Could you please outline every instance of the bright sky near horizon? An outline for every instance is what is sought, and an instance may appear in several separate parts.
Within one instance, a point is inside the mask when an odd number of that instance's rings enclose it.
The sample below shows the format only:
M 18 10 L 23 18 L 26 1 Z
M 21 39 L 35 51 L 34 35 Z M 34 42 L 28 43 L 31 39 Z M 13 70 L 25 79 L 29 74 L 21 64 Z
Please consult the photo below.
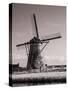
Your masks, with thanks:
M 55 6 L 39 5 L 33 5 L 17 4 L 13 4 L 12 13 L 12 62 L 14 63 L 18 63 L 21 65 L 19 66 L 25 67 L 27 64 L 27 59 L 28 61 L 25 49 L 25 47 L 23 47 L 17 48 L 16 45 L 19 44 L 26 42 L 33 38 L 33 37 L 35 34 L 35 29 L 32 15 L 34 14 L 32 13 L 35 13 L 37 21 L 38 30 L 40 38 L 41 38 L 54 33 L 60 32 L 62 36 L 62 38 L 60 39 L 50 41 L 46 48 L 45 48 L 41 54 L 43 58 L 44 59 L 42 59 L 44 63 L 51 65 L 52 64 L 66 64 L 66 7 L 62 6 Z

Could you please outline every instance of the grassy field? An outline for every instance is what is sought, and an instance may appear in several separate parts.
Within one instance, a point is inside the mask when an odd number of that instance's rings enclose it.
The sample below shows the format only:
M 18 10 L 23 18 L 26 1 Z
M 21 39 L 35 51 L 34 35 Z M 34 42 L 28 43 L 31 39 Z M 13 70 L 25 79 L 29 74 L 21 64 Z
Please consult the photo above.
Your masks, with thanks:
M 28 86 L 32 85 L 36 85 L 49 84 L 53 84 L 66 83 L 66 72 L 65 71 L 59 72 L 51 71 L 53 72 L 45 72 L 37 73 L 33 73 L 21 74 L 23 73 L 16 74 L 12 74 L 12 78 L 10 75 L 10 80 L 12 81 L 12 85 L 15 86 L 24 86 L 28 85 Z

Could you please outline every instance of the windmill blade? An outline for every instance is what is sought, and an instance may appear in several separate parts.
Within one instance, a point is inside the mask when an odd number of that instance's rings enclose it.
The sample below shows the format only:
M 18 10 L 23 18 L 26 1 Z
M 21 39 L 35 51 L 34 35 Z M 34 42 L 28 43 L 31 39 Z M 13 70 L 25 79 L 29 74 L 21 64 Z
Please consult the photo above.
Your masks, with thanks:
M 40 41 L 36 42 L 30 42 L 32 43 L 29 42 L 21 44 L 17 44 L 16 47 L 25 46 L 25 45 L 34 44 L 38 44 L 47 43 L 49 41 L 44 41 L 38 42 Z
M 56 34 L 52 34 L 48 36 L 44 36 L 46 37 L 43 39 L 40 40 L 42 41 L 47 41 L 57 39 L 62 38 L 61 34 L 59 33 L 54 33 Z
M 35 25 L 36 33 L 37 38 L 39 39 L 38 29 L 36 21 L 36 17 L 34 13 L 33 16 Z
M 42 43 L 46 43 L 47 41 L 57 39 L 62 38 L 62 37 L 60 33 L 54 33 L 56 34 L 52 34 L 48 36 L 45 36 L 45 39 L 41 39 L 40 42 L 33 42 L 35 43 L 31 42 L 32 43 L 28 42 L 16 45 L 16 47 L 22 46 L 25 45 L 33 44 Z
M 30 44 L 30 42 L 25 42 L 27 43 L 17 44 L 16 47 L 18 47 Z

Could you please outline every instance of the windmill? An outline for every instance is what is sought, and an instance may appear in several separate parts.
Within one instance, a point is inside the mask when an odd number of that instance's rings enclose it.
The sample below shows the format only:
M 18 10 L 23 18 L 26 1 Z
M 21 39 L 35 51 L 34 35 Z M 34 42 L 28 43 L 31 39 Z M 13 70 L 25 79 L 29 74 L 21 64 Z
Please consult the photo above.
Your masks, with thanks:
M 36 32 L 35 30 L 36 34 L 36 35 L 28 42 L 16 45 L 16 47 L 25 46 L 26 50 L 27 53 L 27 48 L 28 44 L 30 46 L 29 51 L 29 53 L 27 54 L 28 58 L 27 67 L 28 70 L 35 69 L 40 69 L 40 68 L 43 64 L 42 59 L 41 61 L 42 58 L 41 53 L 49 42 L 51 40 L 53 40 L 61 38 L 61 37 L 60 33 L 53 34 L 45 37 L 45 39 L 40 39 L 39 36 L 38 29 L 36 21 L 36 17 L 34 13 L 33 16 Z M 42 43 L 46 44 L 42 47 L 41 51 L 39 47 L 41 46 L 38 46 L 44 44 Z

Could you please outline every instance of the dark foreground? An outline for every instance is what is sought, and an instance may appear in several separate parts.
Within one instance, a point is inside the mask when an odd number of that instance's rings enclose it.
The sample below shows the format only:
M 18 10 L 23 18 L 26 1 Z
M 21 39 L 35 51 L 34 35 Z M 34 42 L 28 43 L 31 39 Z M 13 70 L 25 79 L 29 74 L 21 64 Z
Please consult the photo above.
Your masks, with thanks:
M 66 83 L 66 69 L 57 69 L 59 70 L 51 69 L 53 70 L 49 69 L 48 71 L 42 72 L 30 72 L 32 73 L 24 72 L 26 73 L 21 72 L 17 72 L 9 75 L 9 85 L 12 86 L 25 86 L 38 85 L 51 84 L 62 84 Z
M 42 78 L 35 78 L 33 79 L 34 78 L 30 79 L 25 78 L 27 79 L 22 79 L 12 80 L 11 84 L 13 85 L 11 86 L 27 86 L 34 85 L 38 85 L 51 84 L 57 84 L 66 83 L 66 78 L 46 78 L 48 79 Z M 10 80 L 11 80 L 11 79 L 10 78 Z

